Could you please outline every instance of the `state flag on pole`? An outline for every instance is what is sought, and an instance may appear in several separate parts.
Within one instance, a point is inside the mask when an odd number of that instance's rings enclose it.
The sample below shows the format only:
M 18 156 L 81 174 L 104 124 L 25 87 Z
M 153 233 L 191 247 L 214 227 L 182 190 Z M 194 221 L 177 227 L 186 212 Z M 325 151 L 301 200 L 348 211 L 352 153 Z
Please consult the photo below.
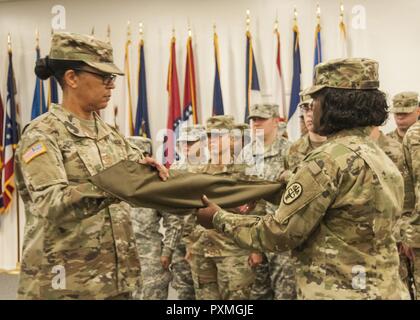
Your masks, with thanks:
M 12 61 L 12 53 L 9 49 L 9 62 L 7 82 L 7 96 L 5 116 L 4 140 L 4 164 L 2 181 L 3 185 L 3 199 L 5 211 L 6 211 L 10 208 L 15 188 L 14 177 L 14 160 L 15 152 L 20 136 L 20 131 L 18 107 L 16 100 L 16 94 L 17 94 Z
M 290 104 L 289 108 L 288 121 L 292 118 L 296 111 L 298 105 L 300 101 L 300 97 L 299 94 L 301 90 L 301 61 L 299 41 L 299 30 L 296 21 L 293 30 L 293 67 L 292 88 L 291 95 Z
M 43 80 L 37 77 L 36 78 L 36 82 L 34 92 L 33 100 L 32 104 L 31 119 L 32 120 L 44 113 L 47 112 L 47 107 L 45 99 L 44 86 Z M 38 61 L 40 58 L 40 49 L 37 45 L 36 52 L 36 60 Z
M 50 109 L 52 103 L 57 104 L 58 104 L 58 85 L 57 81 L 54 76 L 51 76 L 48 80 L 48 109 Z
M 222 92 L 221 88 L 220 75 L 220 70 L 219 49 L 218 36 L 216 32 L 214 32 L 214 47 L 215 69 L 214 86 L 213 97 L 213 109 L 212 114 L 213 116 L 220 115 L 224 115 L 224 109 Z
M 197 108 L 197 97 L 196 90 L 195 71 L 194 58 L 192 44 L 192 37 L 193 36 L 189 35 L 187 41 L 187 47 L 186 66 L 184 87 L 183 110 L 182 116 L 183 124 L 190 125 L 198 123 Z
M 126 134 L 130 136 L 134 136 L 134 131 L 132 101 L 131 87 L 130 68 L 130 62 L 129 51 L 131 43 L 131 39 L 127 39 L 125 45 L 124 65 L 125 71 L 126 85 L 125 90 L 126 108 L 128 115 L 128 130 L 126 130 Z
M 3 190 L 3 186 L 2 177 L 4 165 L 4 158 L 3 137 L 4 127 L 3 129 L 4 123 L 4 112 L 3 101 L 0 93 L 0 214 L 4 212 Z
M 274 100 L 279 106 L 279 113 L 281 121 L 285 121 L 287 117 L 286 99 L 285 94 L 285 88 L 283 74 L 282 69 L 281 50 L 280 33 L 277 27 L 274 32 L 276 43 L 275 65 L 274 78 L 274 83 L 273 92 Z
M 181 123 L 181 111 L 177 70 L 176 61 L 176 38 L 173 36 L 171 40 L 170 49 L 170 58 L 168 70 L 167 86 L 168 96 L 168 107 L 167 130 L 165 137 L 164 146 L 163 163 L 168 169 L 176 159 L 175 143 L 178 136 L 180 123 Z
M 322 54 L 321 35 L 321 26 L 319 21 L 318 21 L 315 32 L 315 40 L 314 59 L 314 77 L 315 75 L 315 66 L 322 62 Z
M 251 104 L 255 102 L 255 92 L 260 92 L 260 87 L 258 77 L 258 75 L 253 51 L 251 34 L 248 30 L 246 33 L 246 99 L 245 118 L 245 122 L 248 123 L 248 117 L 250 109 Z
M 139 57 L 138 80 L 138 97 L 136 117 L 134 135 L 145 136 L 143 137 L 151 138 L 149 121 L 148 110 L 147 94 L 146 75 L 145 56 L 144 51 L 144 42 L 141 38 L 139 45 Z

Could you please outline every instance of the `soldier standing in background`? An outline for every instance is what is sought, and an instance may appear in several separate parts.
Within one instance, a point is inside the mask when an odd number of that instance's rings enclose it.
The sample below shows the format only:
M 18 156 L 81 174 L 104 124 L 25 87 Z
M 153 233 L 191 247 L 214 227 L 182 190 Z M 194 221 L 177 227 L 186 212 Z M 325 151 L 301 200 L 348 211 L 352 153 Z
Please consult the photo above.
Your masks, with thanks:
M 403 140 L 405 134 L 408 130 L 418 119 L 420 115 L 419 96 L 417 92 L 403 92 L 394 96 L 392 106 L 390 112 L 394 114 L 394 117 L 397 127 L 393 132 L 386 134 L 390 137 L 402 144 Z
M 251 286 L 255 277 L 253 269 L 248 265 L 249 250 L 239 248 L 232 240 L 216 230 L 207 230 L 197 224 L 189 236 L 187 250 L 192 272 L 196 296 L 196 300 L 206 300 L 210 299 L 221 300 L 249 300 Z M 211 159 L 209 164 L 199 169 L 199 173 L 206 173 L 214 175 L 237 176 L 244 175 L 243 166 L 238 166 L 233 163 L 232 155 L 233 147 L 233 137 L 230 132 L 234 127 L 233 116 L 214 116 L 207 120 L 207 130 Z
M 206 207 L 198 210 L 197 218 L 199 223 L 208 228 L 214 228 L 227 235 L 243 248 L 280 252 L 292 250 L 298 261 L 296 273 L 298 297 L 302 299 L 409 299 L 409 294 L 398 274 L 399 259 L 395 240 L 392 233 L 395 218 L 402 210 L 404 198 L 400 191 L 404 185 L 402 176 L 395 165 L 370 137 L 371 127 L 382 125 L 387 117 L 386 95 L 379 90 L 378 62 L 370 59 L 352 58 L 335 60 L 318 64 L 315 71 L 314 86 L 306 92 L 313 98 L 314 132 L 328 137 L 328 141 L 308 155 L 290 180 L 279 208 L 275 214 L 262 217 L 234 215 L 223 210 L 203 196 L 203 203 Z
M 278 181 L 280 176 L 285 170 L 285 152 L 290 144 L 283 136 L 283 130 L 279 127 L 278 120 L 279 116 L 278 109 L 278 105 L 270 104 L 257 104 L 251 106 L 250 113 L 248 118 L 251 122 L 251 126 L 253 131 L 254 141 L 247 145 L 243 150 L 238 159 L 238 163 L 245 163 L 251 167 L 247 169 L 247 173 L 257 176 L 261 179 L 269 181 Z M 294 262 L 289 251 L 280 254 L 257 252 L 250 253 L 249 262 L 256 272 L 256 280 L 251 291 L 251 299 L 263 299 L 290 300 L 296 298 L 294 266 Z M 274 214 L 277 208 L 276 206 L 263 200 L 260 200 L 250 214 L 259 215 Z M 262 148 L 257 147 L 257 139 L 263 138 Z
M 301 96 L 300 94 L 301 101 L 298 106 L 302 115 L 305 128 L 307 129 L 307 133 L 291 145 L 287 152 L 286 158 L 288 170 L 294 171 L 296 168 L 310 152 L 324 144 L 327 139 L 326 137 L 321 136 L 314 132 L 313 119 L 313 108 L 311 96 L 305 95 L 305 91 L 302 91 Z
M 415 196 L 415 200 L 412 211 L 406 220 L 406 223 L 401 227 L 402 241 L 412 248 L 414 252 L 413 257 L 414 261 L 413 272 L 416 290 L 416 298 L 420 300 L 420 121 L 418 121 L 410 127 L 405 136 L 403 142 L 403 149 L 405 162 L 407 166 L 410 179 L 411 177 L 412 191 Z
M 173 256 L 173 260 L 170 268 L 173 276 L 172 283 L 172 287 L 177 291 L 179 300 L 194 300 L 195 296 L 194 285 L 192 277 L 190 265 L 186 259 L 187 252 L 186 245 L 188 237 L 196 226 L 196 219 L 192 211 L 182 216 L 182 220 L 180 223 L 182 230 L 181 236 L 175 249 Z M 194 172 L 194 168 L 207 164 L 208 160 L 205 153 L 207 148 L 205 127 L 201 125 L 193 125 L 182 129 L 178 141 L 179 150 L 181 155 L 180 161 L 176 162 L 171 166 L 171 170 L 184 170 L 187 172 Z
M 182 216 L 161 212 L 157 210 L 148 208 L 130 208 L 132 223 L 141 265 L 141 277 L 142 283 L 136 294 L 135 298 L 143 300 L 166 300 L 168 297 L 168 288 L 172 277 L 169 268 L 172 258 L 173 253 L 175 249 L 182 230 Z M 148 138 L 136 136 L 126 138 L 138 147 L 145 156 L 152 156 L 152 141 Z M 159 231 L 161 220 L 164 229 L 163 234 Z

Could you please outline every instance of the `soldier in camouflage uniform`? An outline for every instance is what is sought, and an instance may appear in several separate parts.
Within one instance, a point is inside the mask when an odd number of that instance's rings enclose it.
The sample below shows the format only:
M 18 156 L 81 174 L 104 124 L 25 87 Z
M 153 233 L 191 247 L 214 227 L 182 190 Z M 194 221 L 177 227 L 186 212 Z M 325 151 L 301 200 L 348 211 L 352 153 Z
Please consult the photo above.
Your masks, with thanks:
M 394 235 L 398 243 L 400 258 L 400 277 L 412 293 L 413 291 L 411 287 L 412 273 L 412 262 L 411 256 L 408 252 L 412 251 L 405 244 L 401 243 L 400 226 L 403 224 L 410 214 L 412 210 L 412 204 L 413 198 L 407 196 L 412 185 L 408 183 L 410 180 L 407 168 L 404 164 L 403 150 L 399 142 L 384 134 L 378 127 L 374 127 L 371 132 L 370 136 L 394 163 L 397 167 L 403 176 L 405 184 L 404 185 L 404 189 L 406 193 L 404 200 L 404 205 L 401 217 L 397 217 L 397 223 L 394 229 Z
M 255 139 L 252 143 L 246 146 L 238 159 L 239 163 L 243 162 L 250 166 L 248 173 L 259 177 L 264 180 L 273 181 L 277 181 L 281 175 L 285 170 L 285 152 L 290 144 L 283 136 L 283 130 L 279 128 L 278 121 L 279 116 L 278 105 L 268 104 L 256 104 L 251 107 L 249 117 L 254 135 Z M 249 256 L 250 265 L 256 269 L 256 280 L 252 288 L 251 295 L 251 299 L 265 299 L 288 300 L 296 298 L 294 266 L 294 262 L 289 252 L 278 254 L 270 253 L 254 252 Z M 277 208 L 276 206 L 261 199 L 251 214 L 258 215 L 274 214 Z M 258 148 L 259 139 L 263 140 L 261 144 L 261 148 Z
M 384 150 L 398 166 L 403 175 L 405 183 L 405 198 L 403 214 L 402 218 L 398 220 L 398 225 L 404 225 L 411 215 L 414 203 L 414 195 L 412 181 L 406 165 L 403 159 L 403 150 L 402 145 L 404 136 L 407 131 L 416 121 L 420 115 L 419 96 L 417 92 L 401 92 L 393 97 L 392 106 L 390 112 L 394 114 L 394 118 L 398 128 L 386 135 L 394 141 L 394 143 L 385 143 L 385 139 L 382 137 L 382 144 Z M 404 281 L 413 293 L 411 281 L 413 265 L 412 249 L 406 246 L 406 244 L 399 242 L 401 265 L 400 272 Z M 400 227 L 396 226 L 396 237 L 398 241 L 402 241 L 399 232 Z
M 15 166 L 15 178 L 16 186 L 24 202 L 26 219 L 18 297 L 22 299 L 110 299 L 129 298 L 137 287 L 140 276 L 140 265 L 128 210 L 114 198 L 96 188 L 87 178 L 124 159 L 154 163 L 146 159 L 137 147 L 128 142 L 120 133 L 102 121 L 96 112 L 106 107 L 114 85 L 115 74 L 123 74 L 113 63 L 111 45 L 89 36 L 66 33 L 54 33 L 52 40 L 50 55 L 38 61 L 35 71 L 38 77 L 46 79 L 54 74 L 63 89 L 63 106 L 53 104 L 48 112 L 31 122 L 25 129 L 16 151 Z M 166 171 L 159 165 L 161 173 Z
M 298 106 L 302 115 L 305 127 L 307 128 L 307 133 L 291 145 L 286 154 L 287 163 L 286 168 L 289 170 L 294 171 L 297 167 L 310 152 L 322 145 L 326 141 L 326 137 L 323 137 L 317 134 L 313 130 L 313 113 L 312 100 L 309 95 L 305 95 L 305 91 L 302 91 L 300 97 L 301 100 Z
M 378 126 L 386 120 L 387 112 L 386 95 L 379 90 L 378 62 L 368 59 L 351 58 L 335 60 L 320 64 L 316 67 L 314 86 L 307 92 L 314 100 L 314 132 L 328 137 L 328 141 L 305 158 L 304 163 L 291 178 L 279 208 L 275 214 L 262 217 L 238 216 L 228 213 L 203 197 L 204 208 L 199 210 L 197 216 L 199 223 L 207 227 L 213 227 L 234 239 L 242 248 L 276 251 L 292 250 L 298 261 L 296 274 L 298 297 L 302 299 L 409 299 L 409 295 L 398 274 L 399 259 L 395 240 L 392 235 L 392 227 L 403 206 L 403 196 L 400 191 L 403 187 L 403 178 L 395 165 L 377 145 L 369 138 L 370 126 Z M 353 107 L 355 112 L 348 113 Z
M 221 300 L 240 300 L 249 299 L 250 288 L 254 280 L 254 272 L 247 262 L 250 251 L 239 248 L 232 240 L 215 230 L 207 230 L 198 225 L 189 236 L 187 249 L 191 267 L 195 290 L 197 300 L 212 299 Z M 238 166 L 230 162 L 233 146 L 233 138 L 230 132 L 234 127 L 234 122 L 232 116 L 215 116 L 207 119 L 207 131 L 209 136 L 209 145 L 211 156 L 211 164 L 196 168 L 198 172 L 216 175 L 239 176 L 243 174 L 242 166 Z
M 413 257 L 414 261 L 413 272 L 416 290 L 416 298 L 420 300 L 420 121 L 418 121 L 410 127 L 405 136 L 403 142 L 403 149 L 405 162 L 407 166 L 412 187 L 409 191 L 415 194 L 414 200 L 412 206 L 412 210 L 406 220 L 406 223 L 402 225 L 401 231 L 402 237 L 402 241 L 412 248 L 414 252 Z
M 141 271 L 142 287 L 138 289 L 135 298 L 145 300 L 164 300 L 168 298 L 168 290 L 171 279 L 171 274 L 169 270 L 169 265 L 171 260 L 182 230 L 182 216 L 161 212 L 157 210 L 148 208 L 130 208 L 132 223 L 141 265 Z M 152 156 L 152 144 L 150 139 L 138 136 L 126 138 L 131 142 L 138 146 L 145 156 Z M 161 220 L 164 230 L 164 234 L 159 232 Z
M 173 261 L 171 265 L 171 269 L 173 277 L 172 286 L 177 292 L 179 300 L 194 300 L 195 296 L 194 285 L 190 266 L 186 258 L 187 251 L 186 246 L 190 234 L 196 226 L 195 216 L 192 211 L 184 214 L 181 225 L 182 229 L 181 237 L 179 240 L 173 255 Z M 207 147 L 205 127 L 201 125 L 193 125 L 182 129 L 178 141 L 182 161 L 175 162 L 171 167 L 171 170 L 184 170 L 188 172 L 194 172 L 193 168 L 207 163 L 205 152 Z
M 420 115 L 419 94 L 416 92 L 401 92 L 393 97 L 393 103 L 390 112 L 394 114 L 394 117 L 397 128 L 393 131 L 387 134 L 390 137 L 397 141 L 402 145 L 404 136 L 408 129 L 418 120 Z

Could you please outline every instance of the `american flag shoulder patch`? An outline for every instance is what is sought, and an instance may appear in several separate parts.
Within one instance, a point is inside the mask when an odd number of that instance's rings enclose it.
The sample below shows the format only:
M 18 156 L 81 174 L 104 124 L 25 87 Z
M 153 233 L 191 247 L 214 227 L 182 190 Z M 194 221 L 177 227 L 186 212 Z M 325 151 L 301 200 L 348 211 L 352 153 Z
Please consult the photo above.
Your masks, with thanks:
M 25 163 L 28 163 L 35 158 L 40 155 L 46 152 L 47 150 L 43 142 L 37 142 L 27 149 L 27 150 L 22 157 Z

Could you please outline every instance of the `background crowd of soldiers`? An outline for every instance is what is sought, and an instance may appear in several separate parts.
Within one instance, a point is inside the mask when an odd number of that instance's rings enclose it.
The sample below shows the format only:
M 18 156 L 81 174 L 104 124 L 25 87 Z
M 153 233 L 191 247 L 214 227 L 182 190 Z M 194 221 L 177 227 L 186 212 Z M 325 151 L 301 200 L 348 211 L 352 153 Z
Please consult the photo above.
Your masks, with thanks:
M 196 223 L 194 212 L 187 212 L 183 215 L 173 215 L 152 209 L 132 208 L 131 213 L 141 266 L 141 285 L 137 293 L 138 299 L 167 299 L 170 284 L 177 292 L 178 298 L 183 300 L 204 299 L 296 299 L 295 262 L 290 252 L 283 253 L 253 252 L 238 247 L 233 240 L 215 230 L 207 230 Z M 255 176 L 263 180 L 284 182 L 298 167 L 309 153 L 326 142 L 327 138 L 313 132 L 313 112 L 312 99 L 302 91 L 300 104 L 301 138 L 293 143 L 288 141 L 285 123 L 279 121 L 278 105 L 258 104 L 251 107 L 249 118 L 251 125 L 235 123 L 232 116 L 215 116 L 207 119 L 206 126 L 195 125 L 182 128 L 176 145 L 180 158 L 170 169 L 238 177 Z M 415 183 L 419 168 L 420 159 L 406 159 L 413 154 L 412 147 L 420 144 L 419 101 L 417 92 L 402 92 L 393 97 L 390 111 L 398 128 L 386 135 L 377 127 L 372 130 L 371 137 L 397 166 L 404 178 L 405 184 L 405 202 L 402 214 L 395 226 L 395 235 L 400 255 L 400 276 L 409 289 L 412 298 L 419 297 L 420 281 L 420 250 L 409 244 L 417 237 L 411 226 L 416 218 L 413 212 L 419 191 Z M 260 200 L 249 214 L 258 215 L 274 214 L 277 206 Z M 152 145 L 150 139 L 137 137 L 131 140 L 145 153 L 152 156 Z M 233 212 L 241 214 L 241 208 L 235 208 Z M 411 126 L 410 134 L 403 140 Z

